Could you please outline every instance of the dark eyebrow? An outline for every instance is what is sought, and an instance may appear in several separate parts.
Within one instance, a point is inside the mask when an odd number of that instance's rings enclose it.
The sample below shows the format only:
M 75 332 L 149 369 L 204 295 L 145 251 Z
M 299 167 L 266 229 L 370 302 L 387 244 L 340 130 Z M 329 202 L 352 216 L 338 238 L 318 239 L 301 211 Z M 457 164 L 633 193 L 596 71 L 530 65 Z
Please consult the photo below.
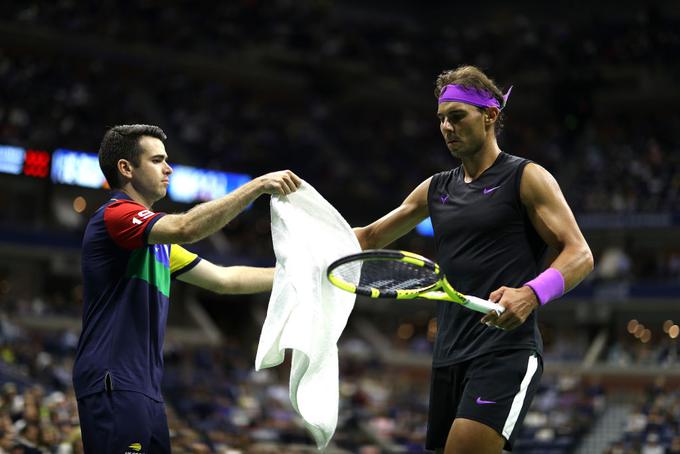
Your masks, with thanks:
M 165 154 L 159 154 L 161 153 L 154 155 L 151 156 L 151 159 L 161 158 L 163 159 L 167 159 L 167 155 Z
M 447 110 L 443 112 L 437 112 L 437 116 L 439 117 L 454 114 L 466 113 L 466 111 L 462 109 L 450 109 L 452 110 Z

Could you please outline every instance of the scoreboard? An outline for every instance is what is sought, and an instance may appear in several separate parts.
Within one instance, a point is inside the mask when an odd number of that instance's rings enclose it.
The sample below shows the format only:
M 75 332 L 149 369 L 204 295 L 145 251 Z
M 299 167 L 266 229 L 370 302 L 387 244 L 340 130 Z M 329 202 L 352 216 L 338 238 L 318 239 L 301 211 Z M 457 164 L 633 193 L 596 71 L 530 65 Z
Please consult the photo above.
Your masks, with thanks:
M 50 153 L 40 150 L 26 149 L 18 146 L 0 145 L 0 173 L 7 173 L 15 175 L 22 175 L 40 178 L 47 178 L 50 166 Z
M 41 150 L 28 149 L 16 146 L 0 144 L 0 173 L 25 176 L 44 179 L 49 177 L 54 184 L 62 184 L 95 189 L 109 189 L 108 184 L 100 169 L 97 154 L 84 151 L 69 150 L 60 148 L 51 153 Z M 168 197 L 173 201 L 183 203 L 192 203 L 213 200 L 229 193 L 251 180 L 250 176 L 246 174 L 219 171 L 182 165 L 172 165 L 173 169 L 168 186 Z M 431 221 L 428 217 L 416 227 L 416 231 L 422 236 L 434 236 Z
M 97 154 L 93 153 L 59 148 L 52 153 L 9 145 L 0 145 L 0 173 L 50 179 L 55 184 L 63 184 L 96 189 L 100 188 L 105 189 L 109 188 L 105 178 L 100 169 Z M 171 200 L 183 203 L 191 203 L 211 200 L 227 194 L 251 180 L 250 176 L 245 174 L 205 169 L 182 165 L 174 165 L 168 189 L 168 195 Z

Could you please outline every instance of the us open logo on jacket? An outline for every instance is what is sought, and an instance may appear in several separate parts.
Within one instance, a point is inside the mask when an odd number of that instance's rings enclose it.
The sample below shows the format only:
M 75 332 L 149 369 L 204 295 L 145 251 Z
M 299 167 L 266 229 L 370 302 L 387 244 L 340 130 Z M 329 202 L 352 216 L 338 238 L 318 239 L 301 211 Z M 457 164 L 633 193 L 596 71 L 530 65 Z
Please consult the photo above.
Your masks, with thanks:
M 127 450 L 123 453 L 125 454 L 144 454 L 142 451 L 142 445 L 139 443 L 133 443 L 128 446 L 129 447 L 127 448 L 131 450 Z

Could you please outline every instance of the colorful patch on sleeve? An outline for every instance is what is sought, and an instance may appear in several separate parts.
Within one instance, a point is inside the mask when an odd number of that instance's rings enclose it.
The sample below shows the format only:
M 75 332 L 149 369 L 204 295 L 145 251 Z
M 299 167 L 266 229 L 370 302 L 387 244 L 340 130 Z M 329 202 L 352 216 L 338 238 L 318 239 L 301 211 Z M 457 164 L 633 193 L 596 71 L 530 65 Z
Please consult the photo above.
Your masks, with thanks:
M 147 209 L 142 205 L 136 202 L 128 200 L 117 200 L 106 207 L 104 213 L 104 223 L 109 234 L 115 243 L 120 247 L 130 250 L 144 247 L 146 244 L 146 231 L 165 213 L 156 213 Z
M 170 246 L 170 267 L 171 275 L 173 278 L 195 267 L 201 259 L 195 254 L 178 245 L 174 244 Z
M 130 278 L 136 278 L 144 280 L 151 285 L 156 287 L 160 293 L 168 297 L 170 292 L 170 260 L 169 245 L 156 244 L 134 250 L 131 254 L 128 264 L 126 276 Z

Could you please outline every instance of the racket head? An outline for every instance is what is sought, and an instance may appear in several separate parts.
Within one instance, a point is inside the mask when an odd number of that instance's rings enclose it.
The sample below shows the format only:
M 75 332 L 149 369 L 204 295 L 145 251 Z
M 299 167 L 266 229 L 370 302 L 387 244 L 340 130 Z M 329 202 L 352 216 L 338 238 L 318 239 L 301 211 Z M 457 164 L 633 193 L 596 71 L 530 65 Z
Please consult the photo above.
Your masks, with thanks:
M 341 289 L 360 295 L 376 298 L 410 299 L 416 297 L 420 294 L 437 288 L 440 284 L 440 273 L 438 265 L 425 257 L 406 251 L 383 249 L 369 250 L 343 257 L 330 264 L 327 270 L 327 277 L 332 284 Z

